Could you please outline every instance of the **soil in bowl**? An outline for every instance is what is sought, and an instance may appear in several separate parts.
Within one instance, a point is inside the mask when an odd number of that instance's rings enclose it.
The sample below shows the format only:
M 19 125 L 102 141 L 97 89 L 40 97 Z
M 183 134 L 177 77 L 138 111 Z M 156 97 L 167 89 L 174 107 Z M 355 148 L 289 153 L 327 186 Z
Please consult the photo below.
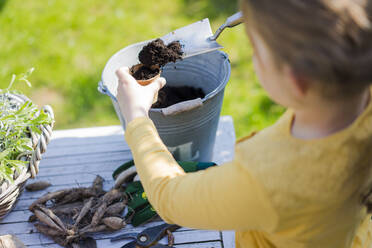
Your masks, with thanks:
M 188 86 L 175 87 L 173 86 L 166 86 L 160 90 L 158 96 L 158 100 L 154 105 L 153 103 L 152 108 L 165 108 L 171 106 L 180 102 L 191 100 L 198 98 L 202 98 L 206 97 L 204 91 L 200 88 L 196 88 Z
M 170 62 L 175 62 L 178 60 L 182 59 L 182 53 L 183 55 L 181 44 L 177 41 L 171 43 L 167 45 L 160 39 L 156 39 L 143 47 L 139 54 L 139 59 L 143 66 L 139 67 L 136 65 L 131 68 L 131 73 L 136 80 L 147 80 L 152 78 L 159 74 L 161 67 Z

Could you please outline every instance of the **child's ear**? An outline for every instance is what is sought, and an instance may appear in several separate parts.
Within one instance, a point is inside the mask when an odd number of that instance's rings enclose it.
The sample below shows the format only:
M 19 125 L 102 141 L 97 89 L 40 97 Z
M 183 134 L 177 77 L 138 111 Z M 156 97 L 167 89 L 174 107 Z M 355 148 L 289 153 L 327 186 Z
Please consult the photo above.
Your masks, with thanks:
M 288 80 L 289 79 L 292 90 L 296 97 L 303 98 L 306 94 L 308 92 L 309 86 L 309 82 L 306 77 L 303 76 L 298 73 L 295 72 L 291 67 L 287 66 L 285 66 L 284 70 L 287 75 Z

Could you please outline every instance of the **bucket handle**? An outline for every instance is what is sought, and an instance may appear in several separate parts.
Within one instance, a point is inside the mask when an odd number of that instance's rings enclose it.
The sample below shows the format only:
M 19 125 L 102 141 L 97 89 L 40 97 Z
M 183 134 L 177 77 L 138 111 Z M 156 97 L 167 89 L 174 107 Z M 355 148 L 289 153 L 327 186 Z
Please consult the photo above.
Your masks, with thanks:
M 98 84 L 98 91 L 103 94 L 105 94 L 109 96 L 115 101 L 117 102 L 117 98 L 113 95 L 111 93 L 108 89 L 106 85 L 104 85 L 104 84 L 101 80 Z
M 161 109 L 162 114 L 165 116 L 170 116 L 174 115 L 187 111 L 194 109 L 203 105 L 203 102 L 201 98 L 196 98 L 198 99 L 195 99 L 178 103 L 173 105 L 166 108 Z

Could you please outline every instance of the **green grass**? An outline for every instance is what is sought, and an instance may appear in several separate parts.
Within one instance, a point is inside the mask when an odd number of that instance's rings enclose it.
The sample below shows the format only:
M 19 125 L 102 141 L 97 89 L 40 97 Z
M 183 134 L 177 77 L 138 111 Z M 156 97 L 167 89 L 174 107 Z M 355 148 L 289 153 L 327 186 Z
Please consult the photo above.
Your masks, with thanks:
M 109 98 L 98 93 L 97 86 L 102 69 L 109 57 L 122 48 L 130 44 L 164 35 L 170 31 L 209 16 L 214 30 L 230 15 L 237 9 L 234 1 L 212 0 L 164 0 L 152 1 L 148 0 L 136 1 L 108 0 L 104 1 L 82 0 L 74 1 L 48 0 L 23 1 L 19 0 L 0 0 L 0 88 L 7 86 L 12 74 L 24 72 L 32 66 L 36 69 L 30 79 L 34 88 L 15 87 L 23 91 L 37 104 L 50 104 L 56 109 L 57 129 L 117 124 L 119 123 Z M 273 123 L 282 112 L 282 109 L 272 103 L 258 84 L 254 74 L 249 43 L 242 26 L 226 31 L 218 41 L 225 46 L 225 51 L 229 54 L 232 66 L 232 76 L 226 90 L 222 115 L 233 115 L 238 138 L 254 130 L 261 129 Z

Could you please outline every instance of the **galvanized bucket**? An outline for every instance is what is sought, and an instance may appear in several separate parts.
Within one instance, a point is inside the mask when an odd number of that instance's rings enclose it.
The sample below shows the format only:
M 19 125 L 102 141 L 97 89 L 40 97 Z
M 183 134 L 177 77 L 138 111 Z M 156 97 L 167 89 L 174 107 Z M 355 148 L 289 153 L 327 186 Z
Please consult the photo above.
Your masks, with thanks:
M 219 50 L 208 53 L 188 58 L 176 63 L 171 63 L 164 67 L 162 77 L 165 77 L 168 85 L 175 86 L 190 86 L 202 88 L 207 95 L 202 99 L 197 99 L 180 103 L 164 109 L 151 109 L 149 114 L 155 125 L 162 140 L 177 160 L 190 161 L 211 161 L 218 123 L 223 100 L 225 86 L 229 80 L 231 71 L 230 63 L 227 55 Z M 116 99 L 118 81 L 115 72 L 120 66 L 131 66 L 139 63 L 137 58 L 139 52 L 148 41 L 132 45 L 121 50 L 109 59 L 102 73 L 102 80 L 99 84 L 98 90 L 102 93 L 110 96 L 117 114 L 121 122 L 125 130 L 125 121 L 120 112 L 119 106 Z

